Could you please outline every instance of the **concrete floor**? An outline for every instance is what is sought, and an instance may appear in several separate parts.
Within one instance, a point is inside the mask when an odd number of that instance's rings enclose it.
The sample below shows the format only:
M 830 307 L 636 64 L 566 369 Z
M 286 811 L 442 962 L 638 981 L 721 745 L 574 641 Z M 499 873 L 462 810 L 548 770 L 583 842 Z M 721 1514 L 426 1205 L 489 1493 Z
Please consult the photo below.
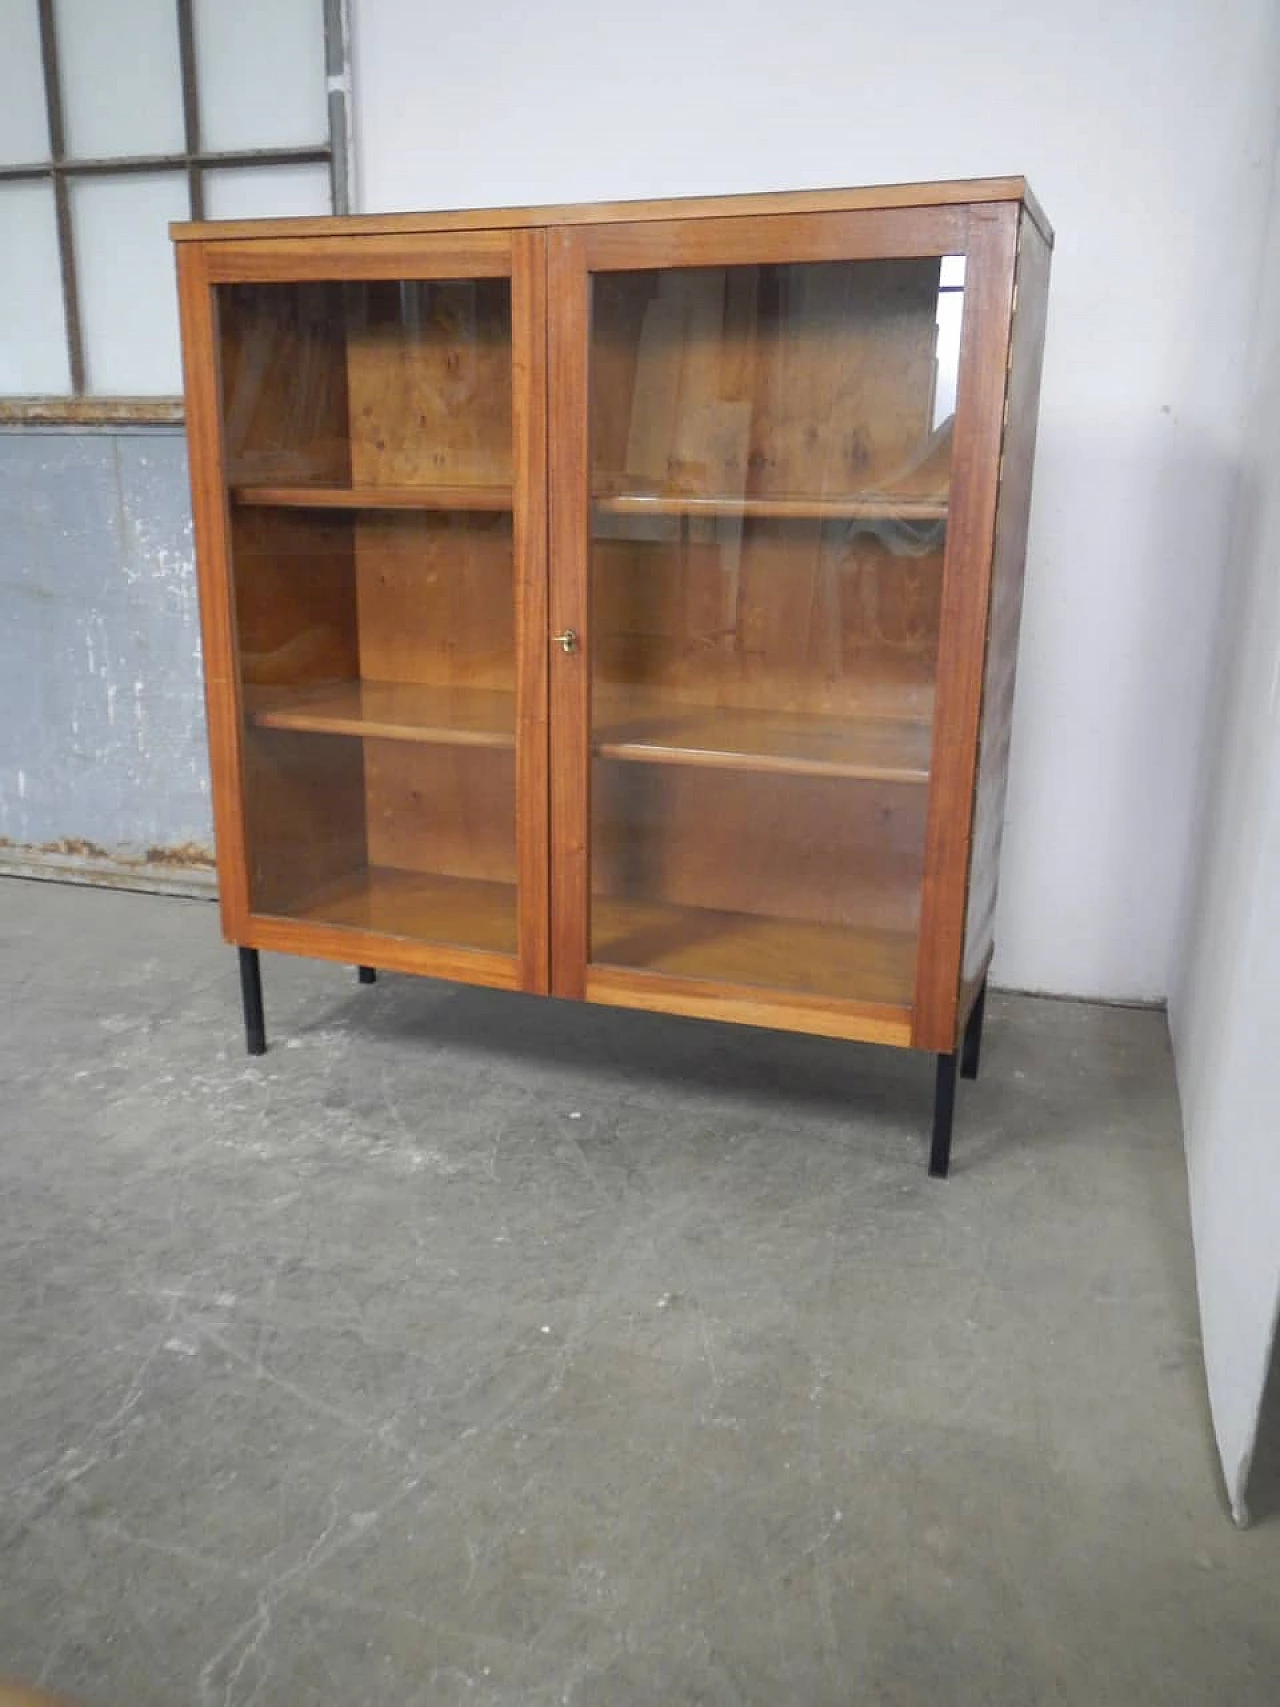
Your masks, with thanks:
M 953 1180 L 932 1184 L 923 1171 L 932 1074 L 920 1057 L 385 978 L 370 990 L 334 966 L 265 961 L 271 1053 L 258 1063 L 241 1054 L 235 966 L 209 905 L 7 880 L 0 887 L 6 1021 L 0 1034 L 0 1490 L 0 1670 L 103 1707 L 638 1704 L 1269 1703 L 1280 1697 L 1280 1521 L 1237 1533 L 1224 1513 L 1204 1404 L 1174 1088 L 1162 1016 L 1022 998 L 992 999 L 982 1082 L 961 1089 Z

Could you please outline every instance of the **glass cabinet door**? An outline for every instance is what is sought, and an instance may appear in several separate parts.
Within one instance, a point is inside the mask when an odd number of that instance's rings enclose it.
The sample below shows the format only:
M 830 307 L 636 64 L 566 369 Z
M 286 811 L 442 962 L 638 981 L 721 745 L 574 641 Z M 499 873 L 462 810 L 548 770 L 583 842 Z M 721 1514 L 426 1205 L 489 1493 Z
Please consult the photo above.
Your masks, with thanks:
M 506 956 L 518 953 L 516 542 L 520 469 L 513 432 L 512 278 L 500 276 L 223 283 L 216 286 L 223 464 L 227 485 L 232 619 L 241 712 L 240 744 L 249 908 L 252 914 Z
M 960 254 L 912 258 L 592 271 L 589 304 L 589 965 L 902 1008 L 913 1002 L 965 261 Z

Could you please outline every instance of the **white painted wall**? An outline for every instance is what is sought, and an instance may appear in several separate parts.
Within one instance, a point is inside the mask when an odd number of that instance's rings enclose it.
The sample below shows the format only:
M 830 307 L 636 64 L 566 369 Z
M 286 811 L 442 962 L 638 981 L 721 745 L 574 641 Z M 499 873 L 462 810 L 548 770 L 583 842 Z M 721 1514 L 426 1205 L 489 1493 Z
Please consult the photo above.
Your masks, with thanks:
M 1229 1493 L 1237 1519 L 1244 1522 L 1246 1482 L 1280 1301 L 1280 1096 L 1276 1078 L 1280 1036 L 1280 157 L 1278 150 L 1269 240 L 1252 361 L 1255 388 L 1211 702 L 1211 718 L 1184 941 L 1170 999 L 1170 1017 L 1182 1099 L 1204 1344 L 1211 1403 Z
M 353 0 L 357 189 L 366 210 L 720 192 L 1025 172 L 1058 228 L 995 977 L 1008 985 L 1115 998 L 1166 994 L 1207 692 L 1208 654 L 1241 442 L 1246 346 L 1260 260 L 1280 69 L 1280 11 L 1271 0 L 1126 0 L 1120 5 L 1063 5 L 1060 0 L 899 0 L 891 7 L 840 0 L 645 0 L 623 7 L 576 0 L 533 6 L 486 0 L 448 9 L 407 0 Z

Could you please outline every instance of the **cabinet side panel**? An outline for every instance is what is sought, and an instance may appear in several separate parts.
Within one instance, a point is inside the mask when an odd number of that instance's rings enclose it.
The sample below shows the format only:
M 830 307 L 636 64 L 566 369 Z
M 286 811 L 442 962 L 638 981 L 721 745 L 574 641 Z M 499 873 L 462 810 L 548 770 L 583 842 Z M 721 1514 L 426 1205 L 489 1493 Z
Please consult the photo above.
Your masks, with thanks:
M 203 244 L 179 249 L 178 272 L 188 441 L 201 618 L 205 686 L 222 931 L 229 942 L 241 942 L 249 910 L 243 812 L 242 760 L 240 747 L 225 486 L 221 465 L 215 316 Z
M 978 746 L 992 557 L 999 490 L 999 470 L 1018 234 L 1018 210 L 1010 207 L 970 209 L 962 335 L 955 422 L 934 715 L 930 791 L 913 1029 L 915 1047 L 946 1052 L 955 1048 L 964 939 L 965 899 Z
M 1021 225 L 1001 491 L 997 513 L 977 779 L 972 830 L 962 977 L 966 988 L 979 980 L 992 953 L 999 862 L 1004 818 L 1018 639 L 1021 610 L 1051 251 L 1032 220 L 1024 214 Z

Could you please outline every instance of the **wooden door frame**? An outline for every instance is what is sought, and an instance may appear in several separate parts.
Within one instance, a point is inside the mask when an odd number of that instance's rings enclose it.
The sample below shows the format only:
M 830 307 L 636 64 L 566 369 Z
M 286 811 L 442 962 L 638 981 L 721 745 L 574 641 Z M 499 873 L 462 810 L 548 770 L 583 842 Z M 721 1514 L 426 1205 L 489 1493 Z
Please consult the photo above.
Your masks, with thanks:
M 933 1049 L 955 1047 L 933 1039 L 955 1024 L 989 565 L 981 561 L 982 541 L 989 550 L 996 489 L 1008 308 L 1001 295 L 1007 231 L 1017 232 L 1018 204 L 989 207 L 939 206 L 798 214 L 782 213 L 552 228 L 548 245 L 549 361 L 549 433 L 556 452 L 550 487 L 550 629 L 577 633 L 577 652 L 551 654 L 551 988 L 557 995 Z M 926 852 L 915 1000 L 910 1007 L 828 1000 L 797 992 L 729 986 L 625 968 L 593 968 L 589 961 L 590 867 L 590 449 L 589 396 L 590 284 L 592 272 L 686 266 L 888 259 L 951 253 L 972 255 L 976 288 L 966 300 L 961 352 L 964 418 L 956 426 L 975 435 L 960 468 L 959 542 L 948 528 Z M 992 405 L 997 365 L 1001 395 Z
M 177 255 L 196 557 L 204 643 L 204 671 L 222 928 L 229 943 L 544 993 L 549 989 L 548 923 L 547 480 L 546 233 L 538 229 L 409 234 L 353 240 L 331 236 L 204 240 L 179 244 Z M 236 657 L 228 488 L 222 428 L 215 286 L 226 283 L 475 278 L 509 277 L 512 303 L 513 498 L 513 597 L 515 602 L 517 943 L 516 955 L 440 945 L 253 912 L 250 892 L 244 782 L 243 707 Z

